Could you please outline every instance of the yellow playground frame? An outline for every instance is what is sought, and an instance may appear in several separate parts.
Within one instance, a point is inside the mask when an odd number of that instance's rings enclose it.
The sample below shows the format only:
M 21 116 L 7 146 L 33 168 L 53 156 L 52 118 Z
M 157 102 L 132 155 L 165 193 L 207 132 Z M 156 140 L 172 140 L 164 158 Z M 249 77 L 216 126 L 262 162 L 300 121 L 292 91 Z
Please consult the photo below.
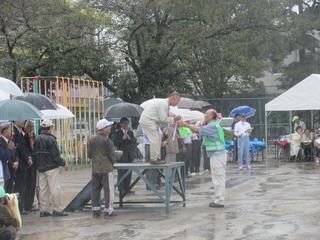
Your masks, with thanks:
M 104 104 L 104 99 L 107 94 L 107 91 L 102 82 L 94 80 L 87 80 L 79 78 L 62 77 L 58 76 L 50 77 L 22 77 L 20 83 L 21 88 L 23 92 L 31 92 L 45 95 L 56 102 L 68 108 L 75 116 L 74 118 L 66 119 L 59 119 L 55 120 L 55 133 L 62 153 L 64 157 L 70 164 L 81 165 L 89 163 L 89 160 L 87 156 L 87 147 L 86 147 L 88 138 L 95 133 L 95 125 L 97 121 L 103 117 L 105 109 Z M 39 126 L 38 122 L 35 126 Z

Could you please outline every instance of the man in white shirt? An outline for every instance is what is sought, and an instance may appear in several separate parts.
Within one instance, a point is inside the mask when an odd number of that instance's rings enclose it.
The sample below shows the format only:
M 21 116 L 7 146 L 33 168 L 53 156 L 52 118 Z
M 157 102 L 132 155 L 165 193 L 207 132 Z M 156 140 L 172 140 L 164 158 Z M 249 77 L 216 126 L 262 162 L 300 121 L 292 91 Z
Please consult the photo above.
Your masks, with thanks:
M 160 160 L 161 136 L 158 129 L 162 126 L 167 126 L 181 119 L 181 116 L 169 117 L 169 112 L 170 106 L 176 106 L 179 102 L 181 97 L 179 93 L 174 92 L 166 99 L 159 99 L 154 101 L 145 108 L 141 115 L 139 122 L 144 131 L 144 133 L 150 142 L 150 159 L 152 164 L 162 164 L 166 162 L 165 160 Z
M 251 125 L 246 121 L 246 117 L 243 115 L 241 115 L 241 119 L 235 124 L 234 131 L 235 136 L 238 138 L 238 165 L 240 170 L 242 170 L 244 164 L 248 169 L 251 169 L 250 162 L 250 156 L 249 152 L 250 146 L 250 142 L 249 135 L 251 134 L 252 130 Z

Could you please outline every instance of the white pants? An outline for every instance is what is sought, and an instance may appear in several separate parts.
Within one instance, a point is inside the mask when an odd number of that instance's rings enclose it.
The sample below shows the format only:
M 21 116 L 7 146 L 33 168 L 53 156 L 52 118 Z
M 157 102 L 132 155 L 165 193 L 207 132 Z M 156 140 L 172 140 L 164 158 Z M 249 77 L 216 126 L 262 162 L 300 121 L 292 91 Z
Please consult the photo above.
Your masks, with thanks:
M 212 180 L 214 188 L 214 198 L 213 196 L 214 203 L 224 205 L 225 195 L 225 182 L 226 170 L 227 154 L 224 150 L 223 152 L 210 153 L 210 166 L 212 178 Z
M 47 212 L 51 213 L 53 209 L 54 210 L 60 212 L 64 209 L 62 207 L 61 192 L 61 188 L 59 178 L 59 168 L 56 168 L 51 170 L 43 172 L 39 172 L 39 185 L 40 189 L 39 193 L 40 207 L 40 211 L 43 212 Z
M 141 123 L 144 133 L 150 142 L 150 160 L 153 161 L 160 159 L 161 147 L 161 138 L 159 130 L 159 126 L 156 123 L 152 124 L 145 124 Z

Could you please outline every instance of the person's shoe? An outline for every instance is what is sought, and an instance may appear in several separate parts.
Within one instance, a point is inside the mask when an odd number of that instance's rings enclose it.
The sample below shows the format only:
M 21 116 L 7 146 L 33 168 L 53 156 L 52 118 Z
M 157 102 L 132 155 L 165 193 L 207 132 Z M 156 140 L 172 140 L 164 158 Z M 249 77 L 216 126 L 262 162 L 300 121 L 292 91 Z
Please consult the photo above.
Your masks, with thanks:
M 30 213 L 28 211 L 24 210 L 23 210 L 19 213 L 22 215 L 28 215 Z
M 59 217 L 68 216 L 68 214 L 62 211 L 62 212 L 57 211 L 53 211 L 53 212 L 52 216 L 55 217 Z
M 251 166 L 247 166 L 247 169 L 250 170 L 252 169 Z
M 104 215 L 106 217 L 113 217 L 118 215 L 113 211 L 112 212 L 108 213 L 110 212 L 105 212 Z
M 239 170 L 242 170 L 244 168 L 241 166 L 240 165 Z
M 195 172 L 190 173 L 191 176 L 196 176 L 198 174 Z
M 93 218 L 100 218 L 101 215 L 100 212 L 93 212 Z
M 157 159 L 159 160 L 153 160 L 152 159 L 151 164 L 159 165 L 160 164 L 165 164 L 166 162 L 167 161 L 163 160 Z
M 224 208 L 224 205 L 223 204 L 219 204 L 212 202 L 209 204 L 209 207 L 214 208 Z
M 52 216 L 52 214 L 48 212 L 40 212 L 40 217 L 47 217 Z

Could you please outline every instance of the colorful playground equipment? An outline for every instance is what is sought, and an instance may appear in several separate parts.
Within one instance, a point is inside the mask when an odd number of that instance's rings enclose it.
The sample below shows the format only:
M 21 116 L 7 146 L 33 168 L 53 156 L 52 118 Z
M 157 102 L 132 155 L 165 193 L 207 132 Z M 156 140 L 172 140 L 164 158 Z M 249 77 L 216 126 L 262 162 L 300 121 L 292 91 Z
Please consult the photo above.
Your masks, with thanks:
M 106 89 L 101 81 L 87 80 L 79 78 L 59 77 L 60 76 L 50 77 L 43 77 L 37 76 L 35 77 L 22 77 L 20 82 L 21 90 L 24 92 L 28 92 L 39 93 L 45 95 L 51 99 L 67 108 L 73 113 L 75 117 L 62 119 L 55 119 L 55 134 L 65 159 L 72 164 L 81 165 L 89 163 L 89 159 L 87 157 L 87 150 L 86 146 L 88 137 L 95 133 L 95 123 L 101 118 L 102 118 L 105 111 L 104 104 L 104 98 L 110 94 Z

